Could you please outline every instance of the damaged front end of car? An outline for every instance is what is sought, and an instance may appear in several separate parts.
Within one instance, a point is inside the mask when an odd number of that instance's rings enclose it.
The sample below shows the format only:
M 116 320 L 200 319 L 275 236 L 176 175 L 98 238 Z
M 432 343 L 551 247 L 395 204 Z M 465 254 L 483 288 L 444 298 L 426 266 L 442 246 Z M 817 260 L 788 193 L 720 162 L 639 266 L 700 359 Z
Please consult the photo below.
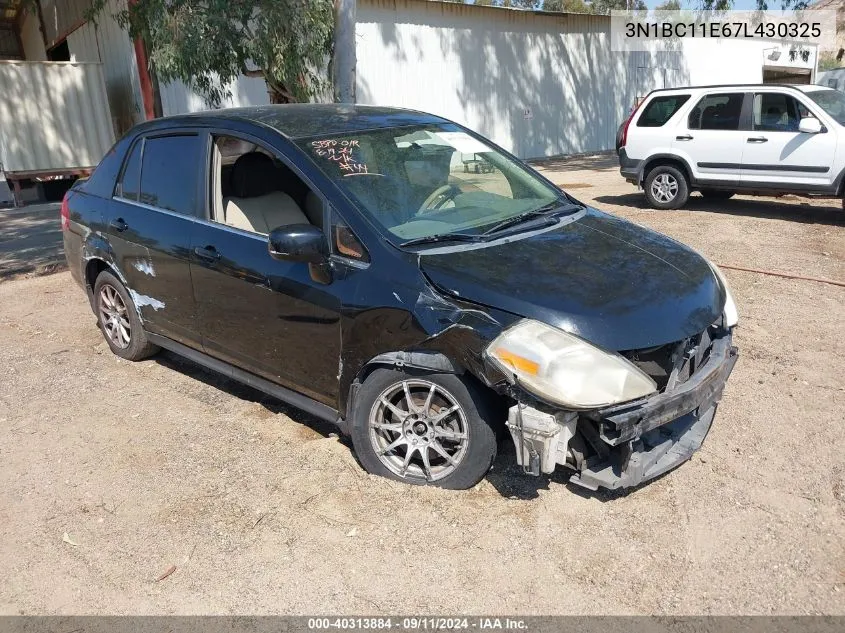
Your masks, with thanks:
M 654 388 L 650 393 L 621 402 L 590 408 L 582 406 L 589 397 L 609 396 L 593 392 L 581 394 L 582 403 L 572 395 L 563 395 L 573 401 L 569 406 L 539 395 L 537 385 L 526 385 L 525 372 L 532 368 L 520 354 L 506 349 L 504 355 L 518 370 L 510 373 L 495 340 L 486 355 L 508 378 L 508 392 L 516 402 L 509 410 L 507 425 L 516 448 L 517 463 L 530 475 L 550 474 L 559 466 L 573 471 L 569 481 L 590 490 L 630 488 L 652 479 L 680 465 L 700 448 L 711 426 L 723 389 L 737 359 L 737 348 L 732 345 L 732 333 L 723 316 L 718 322 L 699 334 L 675 343 L 645 350 L 634 350 L 617 354 L 601 353 L 631 366 L 626 370 L 639 379 L 647 375 Z M 624 387 L 617 379 L 615 386 L 623 397 Z M 646 390 L 645 384 L 637 384 L 635 389 Z

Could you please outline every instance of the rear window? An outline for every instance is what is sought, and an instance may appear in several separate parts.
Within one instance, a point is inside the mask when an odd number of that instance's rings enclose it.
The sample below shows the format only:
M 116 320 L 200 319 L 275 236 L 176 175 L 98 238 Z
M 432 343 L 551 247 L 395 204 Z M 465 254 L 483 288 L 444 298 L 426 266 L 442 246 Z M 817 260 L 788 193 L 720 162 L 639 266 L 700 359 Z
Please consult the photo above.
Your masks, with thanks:
M 142 139 L 135 143 L 129 156 L 126 161 L 115 191 L 115 195 L 131 200 L 138 201 L 139 197 L 139 191 L 141 167 L 141 156 L 143 141 Z
M 203 148 L 197 135 L 179 135 L 173 136 L 146 138 L 144 146 L 141 175 L 140 202 L 186 215 L 196 215 L 201 167 L 204 163 Z
M 645 107 L 637 122 L 637 127 L 662 127 L 674 115 L 681 106 L 689 100 L 690 95 L 672 95 L 655 97 Z

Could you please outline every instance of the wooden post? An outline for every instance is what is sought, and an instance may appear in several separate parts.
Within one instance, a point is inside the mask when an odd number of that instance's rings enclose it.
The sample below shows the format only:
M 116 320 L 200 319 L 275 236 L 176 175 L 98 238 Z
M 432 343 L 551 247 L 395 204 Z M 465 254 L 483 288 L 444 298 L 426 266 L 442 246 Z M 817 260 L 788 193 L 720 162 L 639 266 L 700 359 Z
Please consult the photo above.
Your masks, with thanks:
M 334 50 L 334 96 L 336 101 L 342 103 L 355 103 L 356 65 L 356 42 L 355 37 L 356 15 L 356 0 L 335 0 L 336 16 Z
M 9 181 L 12 183 L 12 189 L 15 207 L 21 207 L 25 205 L 23 205 L 21 189 L 19 180 L 15 179 Z
M 144 110 L 145 120 L 150 120 L 156 118 L 153 84 L 150 74 L 148 60 L 145 46 L 143 41 L 140 37 L 136 37 L 133 42 L 137 65 Z M 130 9 L 138 0 L 129 0 L 128 5 Z

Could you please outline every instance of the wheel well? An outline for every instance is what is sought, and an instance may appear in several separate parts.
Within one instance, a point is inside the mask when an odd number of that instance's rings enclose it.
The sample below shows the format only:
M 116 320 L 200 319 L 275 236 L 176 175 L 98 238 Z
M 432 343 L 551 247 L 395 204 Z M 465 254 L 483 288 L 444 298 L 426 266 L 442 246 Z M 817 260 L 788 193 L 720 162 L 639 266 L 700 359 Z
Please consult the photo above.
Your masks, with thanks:
M 100 274 L 102 272 L 106 270 L 111 271 L 111 267 L 104 261 L 100 259 L 92 259 L 87 262 L 85 273 L 85 280 L 87 285 L 93 289 L 97 278 Z
M 652 160 L 652 161 L 646 164 L 642 174 L 642 182 L 645 182 L 649 174 L 655 167 L 667 165 L 678 168 L 686 177 L 688 186 L 692 186 L 692 180 L 690 172 L 683 160 L 666 157 L 661 157 Z
M 347 417 L 351 412 L 354 406 L 358 388 L 373 372 L 380 368 L 395 369 L 412 373 L 424 373 L 429 372 L 454 374 L 471 383 L 477 392 L 487 398 L 487 406 L 498 413 L 497 433 L 503 433 L 505 429 L 505 421 L 507 417 L 507 408 L 511 403 L 508 397 L 498 393 L 493 389 L 484 384 L 481 380 L 444 354 L 437 352 L 390 352 L 371 359 L 358 373 L 348 394 Z

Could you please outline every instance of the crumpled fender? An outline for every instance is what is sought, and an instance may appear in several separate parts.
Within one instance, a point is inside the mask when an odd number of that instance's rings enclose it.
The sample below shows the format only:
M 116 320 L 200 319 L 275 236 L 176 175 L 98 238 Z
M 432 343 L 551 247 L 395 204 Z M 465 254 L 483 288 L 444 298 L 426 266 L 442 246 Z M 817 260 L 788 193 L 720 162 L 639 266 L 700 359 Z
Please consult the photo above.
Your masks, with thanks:
M 490 387 L 496 388 L 504 382 L 504 376 L 482 358 L 484 349 L 503 329 L 519 318 L 514 315 L 480 307 L 462 300 L 445 296 L 426 283 L 419 291 L 410 310 L 406 306 L 410 303 L 397 293 L 393 295 L 401 307 L 385 307 L 367 311 L 356 316 L 354 327 L 344 328 L 343 354 L 339 375 L 340 383 L 339 414 L 345 418 L 353 405 L 357 387 L 371 370 L 379 366 L 404 368 L 460 374 L 468 372 Z

